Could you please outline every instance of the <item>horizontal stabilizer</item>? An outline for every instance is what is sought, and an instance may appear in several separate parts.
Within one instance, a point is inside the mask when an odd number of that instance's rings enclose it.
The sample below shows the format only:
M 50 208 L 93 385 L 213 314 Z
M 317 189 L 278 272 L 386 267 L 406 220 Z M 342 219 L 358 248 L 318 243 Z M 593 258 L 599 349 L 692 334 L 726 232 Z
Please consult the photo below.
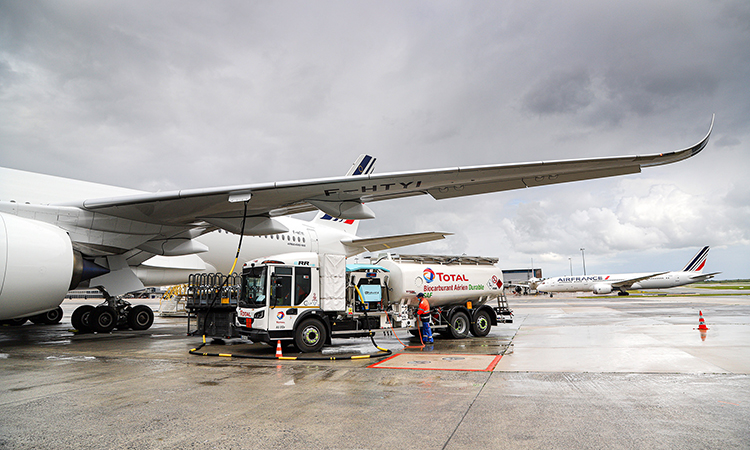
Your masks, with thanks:
M 372 252 L 386 250 L 399 247 L 443 239 L 447 236 L 454 234 L 447 232 L 423 232 L 417 233 L 370 238 L 362 238 L 345 240 L 341 241 L 344 245 L 352 249 L 362 249 Z
M 697 281 L 703 281 L 712 278 L 716 275 L 722 273 L 720 272 L 712 272 L 714 273 L 702 274 L 698 274 L 688 277 L 692 280 Z

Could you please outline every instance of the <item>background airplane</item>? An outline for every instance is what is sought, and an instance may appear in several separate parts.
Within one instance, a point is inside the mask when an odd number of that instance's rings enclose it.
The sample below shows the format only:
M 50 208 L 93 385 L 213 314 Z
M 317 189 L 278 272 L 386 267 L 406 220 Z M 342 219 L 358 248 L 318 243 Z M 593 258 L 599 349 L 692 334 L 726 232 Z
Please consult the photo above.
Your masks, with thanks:
M 542 278 L 530 277 L 527 281 L 514 283 L 508 283 L 507 287 L 514 290 L 518 294 L 522 293 L 526 295 L 531 291 L 537 291 L 538 286 L 545 280 Z
M 67 291 L 85 283 L 103 290 L 107 302 L 89 313 L 89 322 L 96 331 L 110 331 L 124 321 L 133 328 L 150 327 L 149 312 L 142 308 L 133 308 L 120 296 L 145 288 L 136 273 L 155 269 L 164 276 L 164 268 L 143 265 L 154 256 L 182 256 L 206 253 L 210 248 L 198 239 L 215 230 L 252 236 L 247 246 L 265 251 L 263 244 L 271 242 L 300 251 L 307 245 L 314 251 L 330 251 L 336 247 L 348 255 L 442 238 L 446 233 L 432 233 L 374 238 L 359 238 L 346 231 L 347 222 L 375 217 L 366 203 L 428 194 L 437 200 L 515 189 L 637 173 L 643 168 L 673 163 L 695 156 L 707 145 L 713 125 L 713 117 L 708 132 L 697 144 L 682 150 L 657 154 L 409 171 L 380 174 L 363 173 L 340 177 L 149 193 L 8 169 L 0 169 L 0 298 L 0 320 L 26 317 L 57 311 Z M 323 215 L 311 224 L 302 225 L 287 215 L 318 210 Z M 324 228 L 319 225 L 324 221 L 337 225 Z M 74 314 L 74 322 L 79 322 L 82 314 Z
M 538 285 L 538 291 L 547 293 L 562 292 L 592 292 L 596 294 L 608 294 L 615 291 L 620 295 L 629 295 L 627 290 L 650 289 L 661 289 L 675 287 L 706 280 L 711 278 L 721 272 L 702 274 L 710 246 L 705 246 L 692 258 L 681 271 L 646 273 L 636 273 L 601 275 L 575 276 L 568 276 L 548 278 Z

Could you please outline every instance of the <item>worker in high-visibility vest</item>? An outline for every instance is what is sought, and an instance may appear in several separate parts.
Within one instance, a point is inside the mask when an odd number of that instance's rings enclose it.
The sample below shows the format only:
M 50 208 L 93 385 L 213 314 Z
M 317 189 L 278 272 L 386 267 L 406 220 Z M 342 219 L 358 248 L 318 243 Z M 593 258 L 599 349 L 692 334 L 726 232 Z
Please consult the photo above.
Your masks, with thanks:
M 433 343 L 433 339 L 432 332 L 430 325 L 430 308 L 428 300 L 425 298 L 423 293 L 419 293 L 417 296 L 419 303 L 417 314 L 420 319 L 421 325 L 422 342 L 426 344 L 429 343 Z

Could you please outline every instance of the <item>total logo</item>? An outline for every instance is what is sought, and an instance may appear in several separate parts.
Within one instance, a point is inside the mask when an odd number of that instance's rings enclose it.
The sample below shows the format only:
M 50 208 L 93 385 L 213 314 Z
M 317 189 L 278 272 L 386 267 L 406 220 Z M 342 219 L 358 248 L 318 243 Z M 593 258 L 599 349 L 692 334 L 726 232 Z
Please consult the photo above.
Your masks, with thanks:
M 423 275 L 424 280 L 428 283 L 432 283 L 437 276 L 438 281 L 447 282 L 464 281 L 468 282 L 467 276 L 462 274 L 448 274 L 439 272 L 435 273 L 432 269 L 428 268 L 424 270 Z
M 279 311 L 276 316 L 278 320 L 283 320 L 285 316 L 284 312 L 283 311 Z

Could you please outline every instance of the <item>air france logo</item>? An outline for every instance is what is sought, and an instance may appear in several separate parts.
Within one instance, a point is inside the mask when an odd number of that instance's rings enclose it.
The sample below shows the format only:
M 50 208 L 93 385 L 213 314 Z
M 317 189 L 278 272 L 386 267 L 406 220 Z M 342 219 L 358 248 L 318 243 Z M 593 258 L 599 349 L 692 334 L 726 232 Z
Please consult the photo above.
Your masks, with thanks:
M 423 275 L 424 280 L 428 283 L 434 282 L 435 274 L 430 268 L 428 268 L 424 270 Z
M 277 314 L 277 319 L 279 320 L 283 320 L 284 316 L 284 312 L 283 311 L 279 311 Z

